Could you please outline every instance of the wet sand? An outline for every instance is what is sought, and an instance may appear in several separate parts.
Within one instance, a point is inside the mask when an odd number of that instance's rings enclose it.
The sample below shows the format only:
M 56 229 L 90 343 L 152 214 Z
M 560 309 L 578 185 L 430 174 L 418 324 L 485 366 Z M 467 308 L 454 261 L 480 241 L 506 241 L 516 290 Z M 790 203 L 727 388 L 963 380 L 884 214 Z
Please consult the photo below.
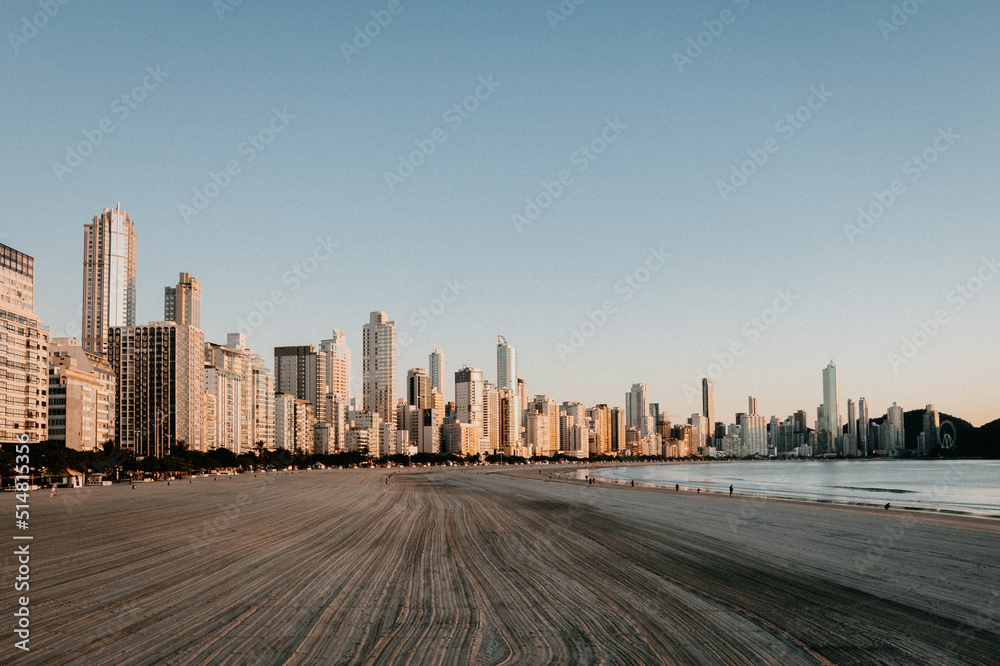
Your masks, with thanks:
M 61 491 L 51 503 L 43 491 L 32 494 L 31 653 L 16 651 L 10 633 L 0 647 L 0 661 L 45 664 L 342 664 L 364 663 L 465 664 L 620 663 L 653 664 L 996 663 L 1000 646 L 1000 521 L 688 493 L 552 480 L 546 467 L 496 473 L 497 468 L 396 472 L 373 470 L 315 471 L 198 480 Z M 3 608 L 13 609 L 15 563 L 10 546 L 3 556 Z

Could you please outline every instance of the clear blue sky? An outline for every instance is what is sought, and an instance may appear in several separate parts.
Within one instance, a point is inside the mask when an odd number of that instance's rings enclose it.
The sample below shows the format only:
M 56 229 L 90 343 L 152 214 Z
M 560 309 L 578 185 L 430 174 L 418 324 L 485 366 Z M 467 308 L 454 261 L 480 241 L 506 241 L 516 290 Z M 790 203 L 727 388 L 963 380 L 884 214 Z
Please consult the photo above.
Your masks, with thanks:
M 501 332 L 520 351 L 520 372 L 532 394 L 619 406 L 632 382 L 646 382 L 660 407 L 680 421 L 700 407 L 686 391 L 732 343 L 744 345 L 729 368 L 714 370 L 718 419 L 731 420 L 753 393 L 765 415 L 815 409 L 822 400 L 821 370 L 833 358 L 841 369 L 841 399 L 867 397 L 878 415 L 895 399 L 908 410 L 928 404 L 980 424 L 998 417 L 1000 277 L 995 266 L 972 300 L 949 292 L 976 276 L 983 260 L 1000 254 L 997 229 L 1000 140 L 1000 4 L 989 1 L 912 3 L 914 14 L 893 17 L 893 3 L 710 2 L 586 0 L 566 21 L 553 22 L 557 0 L 484 3 L 449 0 L 402 0 L 386 25 L 347 58 L 342 47 L 393 2 L 244 2 L 222 14 L 211 1 L 67 3 L 45 21 L 37 0 L 10 0 L 0 11 L 5 40 L 0 49 L 1 241 L 36 257 L 36 309 L 55 336 L 79 333 L 82 227 L 103 208 L 122 202 L 139 232 L 139 321 L 161 320 L 163 288 L 188 271 L 203 282 L 203 329 L 219 343 L 276 290 L 283 300 L 248 339 L 270 364 L 274 345 L 316 344 L 334 328 L 344 329 L 353 350 L 356 387 L 361 378 L 361 327 L 372 310 L 386 310 L 413 343 L 401 346 L 398 370 L 425 366 L 433 342 L 445 350 L 448 374 L 468 363 L 495 380 L 495 336 Z M 901 188 L 884 214 L 852 241 L 844 230 L 896 180 Z M 185 220 L 181 210 L 231 160 L 239 169 L 203 210 Z M 518 230 L 511 219 L 563 174 L 568 183 L 536 220 Z M 389 187 L 385 173 L 433 136 L 444 139 L 412 174 Z M 104 121 L 115 128 L 65 173 L 52 166 Z M 570 354 L 557 347 L 609 299 L 615 310 Z M 906 363 L 890 361 L 939 309 L 948 317 Z M 747 150 L 768 158 L 740 187 L 721 195 L 718 184 L 749 158 Z M 671 257 L 636 289 L 622 284 L 661 246 Z M 260 151 L 242 144 L 272 123 L 283 129 Z M 766 313 L 781 289 L 798 299 L 774 320 Z M 592 160 L 576 152 L 603 134 L 614 141 Z M 320 238 L 338 243 L 329 260 L 310 264 Z M 434 303 L 451 280 L 462 288 L 441 310 Z M 448 111 L 478 91 L 470 112 Z M 811 102 L 794 127 L 782 118 Z M 929 148 L 934 164 L 906 164 Z M 314 269 L 297 287 L 292 267 Z

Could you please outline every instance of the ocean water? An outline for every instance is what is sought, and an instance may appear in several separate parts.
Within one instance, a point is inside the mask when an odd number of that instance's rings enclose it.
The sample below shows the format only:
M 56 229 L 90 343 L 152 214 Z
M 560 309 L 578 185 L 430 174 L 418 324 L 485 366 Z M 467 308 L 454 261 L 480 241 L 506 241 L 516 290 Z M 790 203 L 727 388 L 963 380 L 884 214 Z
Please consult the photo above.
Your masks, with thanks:
M 674 488 L 675 483 L 688 490 L 701 488 L 703 492 L 727 493 L 731 483 L 737 494 L 842 503 L 882 505 L 888 502 L 895 507 L 985 515 L 1000 517 L 1000 461 L 954 460 L 861 460 L 855 461 L 778 461 L 687 463 L 585 470 L 578 473 L 626 483 L 632 481 Z

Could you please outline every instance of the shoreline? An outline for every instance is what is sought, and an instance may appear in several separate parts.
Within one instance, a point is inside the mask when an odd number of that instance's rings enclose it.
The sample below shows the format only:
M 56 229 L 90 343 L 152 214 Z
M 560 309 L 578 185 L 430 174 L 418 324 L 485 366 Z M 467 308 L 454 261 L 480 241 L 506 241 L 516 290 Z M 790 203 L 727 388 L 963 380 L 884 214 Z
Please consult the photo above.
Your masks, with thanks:
M 848 496 L 840 497 L 834 496 L 826 497 L 816 494 L 776 491 L 755 489 L 748 491 L 737 491 L 738 495 L 750 498 L 838 506 L 852 506 L 883 509 L 886 502 L 891 503 L 891 509 L 919 513 L 961 516 L 977 519 L 1000 520 L 1000 506 L 981 510 L 964 506 L 938 506 L 917 500 L 909 504 L 902 496 L 916 491 L 877 489 L 884 493 L 899 493 L 901 497 L 891 497 L 874 500 Z M 630 482 L 638 486 L 653 488 L 674 492 L 674 485 L 677 481 L 657 480 L 623 479 L 600 474 L 600 471 L 624 469 L 647 466 L 642 464 L 621 465 L 613 463 L 601 463 L 583 468 L 597 470 L 597 474 L 591 475 L 599 482 L 612 485 L 630 486 Z M 729 495 L 725 486 L 730 480 L 708 480 L 699 492 L 706 495 Z M 576 470 L 560 470 L 559 475 L 566 478 L 580 472 Z M 731 463 L 760 462 L 782 463 L 793 461 L 718 461 Z M 681 464 L 699 464 L 713 461 L 695 461 Z M 687 487 L 682 485 L 681 490 L 695 490 L 696 486 Z M 710 485 L 719 483 L 724 486 L 721 490 Z M 660 467 L 664 464 L 652 464 L 647 467 Z

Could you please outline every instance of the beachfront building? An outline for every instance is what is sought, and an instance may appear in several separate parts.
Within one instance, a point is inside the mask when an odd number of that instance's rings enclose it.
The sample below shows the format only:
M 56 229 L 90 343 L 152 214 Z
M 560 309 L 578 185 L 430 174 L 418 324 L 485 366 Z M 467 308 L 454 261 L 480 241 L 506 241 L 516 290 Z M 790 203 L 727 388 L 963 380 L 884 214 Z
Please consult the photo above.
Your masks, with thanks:
M 858 454 L 863 457 L 868 457 L 871 453 L 870 438 L 870 421 L 868 403 L 863 396 L 859 401 L 858 406 L 858 424 L 857 428 L 858 434 Z
M 376 413 L 385 421 L 395 423 L 396 416 L 397 350 L 397 334 L 395 321 L 390 321 L 384 311 L 370 312 L 370 321 L 363 326 L 363 410 Z
M 164 321 L 173 321 L 180 324 L 188 324 L 201 329 L 201 287 L 197 279 L 189 273 L 180 273 L 178 284 L 174 287 L 165 287 L 164 308 Z
M 198 328 L 173 322 L 152 322 L 146 325 L 111 327 L 108 332 L 107 357 L 116 377 L 115 412 L 115 441 L 120 447 L 137 455 L 158 457 L 169 455 L 174 445 L 183 441 L 190 450 L 204 450 L 204 413 L 205 405 L 204 356 L 204 333 Z
M 432 388 L 443 395 L 445 392 L 445 357 L 444 352 L 434 345 L 432 351 L 429 356 L 429 374 L 431 378 Z
M 310 402 L 318 419 L 325 422 L 325 402 L 320 400 L 327 394 L 326 381 L 326 355 L 317 353 L 316 348 L 311 345 L 274 347 L 274 375 L 276 392 L 292 394 L 298 399 Z
M 237 454 L 256 450 L 258 446 L 268 449 L 274 449 L 274 381 L 262 358 L 247 346 L 244 334 L 232 333 L 227 335 L 227 345 L 211 343 L 205 344 L 205 391 L 215 397 L 216 419 L 206 419 L 206 448 L 210 448 L 207 430 L 215 429 L 210 438 L 215 447 L 227 448 Z
M 823 410 L 818 429 L 818 433 L 829 433 L 827 444 L 830 453 L 842 453 L 842 434 L 843 430 L 839 410 L 839 388 L 838 369 L 832 359 L 830 363 L 823 371 Z
M 457 422 L 475 424 L 480 428 L 481 434 L 484 422 L 484 382 L 482 369 L 464 367 L 455 373 L 455 399 L 456 413 L 455 418 Z
M 86 351 L 106 355 L 109 328 L 136 326 L 137 236 L 129 214 L 120 209 L 120 203 L 113 210 L 105 208 L 102 213 L 94 217 L 91 224 L 84 225 L 83 283 L 82 310 L 82 346 Z
M 325 382 L 327 395 L 334 395 L 339 396 L 340 400 L 346 403 L 351 396 L 351 352 L 347 346 L 346 337 L 340 329 L 333 329 L 331 338 L 319 342 L 319 353 L 325 356 L 326 377 Z
M 489 455 L 498 453 L 501 449 L 501 425 L 502 415 L 500 407 L 500 392 L 494 385 L 484 381 L 483 386 L 483 426 L 480 443 L 480 452 Z
M 590 429 L 593 433 L 588 448 L 591 457 L 612 455 L 612 437 L 611 408 L 606 404 L 599 404 L 587 411 L 587 415 Z
M 3 368 L 4 381 L 0 383 L 0 442 L 15 442 L 20 435 L 27 434 L 33 444 L 47 439 L 49 418 L 47 401 L 49 365 L 49 333 L 42 327 L 39 317 L 33 313 L 34 258 L 0 243 L 0 343 L 0 364 Z
M 275 395 L 275 442 L 276 448 L 297 452 L 312 453 L 315 443 L 315 418 L 312 403 L 289 393 L 280 392 Z
M 55 338 L 49 343 L 48 424 L 48 440 L 62 444 L 69 448 L 82 451 L 97 451 L 106 442 L 114 439 L 115 397 L 115 372 L 102 356 L 86 352 L 75 338 Z
M 714 428 L 715 419 L 714 390 L 712 379 L 708 378 L 703 378 L 702 383 L 702 415 L 708 419 L 709 427 Z M 706 440 L 706 445 L 712 445 L 712 441 L 714 433 L 710 433 Z
M 642 437 L 647 437 L 655 431 L 655 420 L 651 417 L 648 390 L 645 384 L 641 383 L 632 384 L 631 390 L 625 394 L 626 427 L 633 427 L 639 430 Z
M 538 395 L 527 407 L 526 444 L 534 456 L 551 457 L 559 451 L 559 410 L 556 402 L 544 395 Z

